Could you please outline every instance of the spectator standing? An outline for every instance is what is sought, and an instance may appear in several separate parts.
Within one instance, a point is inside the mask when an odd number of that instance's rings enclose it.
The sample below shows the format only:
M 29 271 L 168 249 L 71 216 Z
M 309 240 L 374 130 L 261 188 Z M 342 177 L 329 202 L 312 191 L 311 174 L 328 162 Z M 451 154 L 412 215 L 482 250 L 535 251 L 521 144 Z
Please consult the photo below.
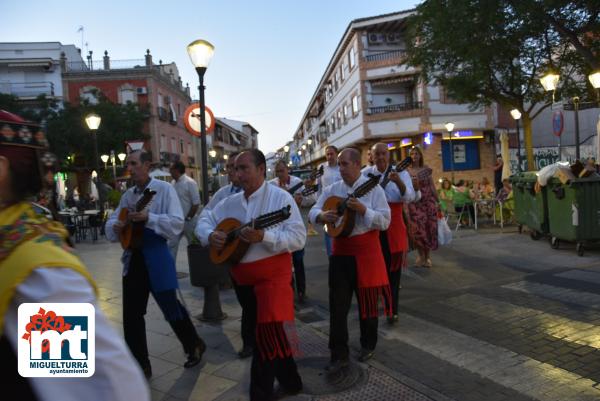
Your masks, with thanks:
M 181 206 L 184 216 L 184 224 L 183 231 L 178 235 L 169 241 L 169 249 L 176 264 L 179 245 L 181 238 L 185 235 L 189 243 L 192 241 L 197 218 L 196 216 L 200 205 L 199 189 L 197 183 L 191 178 L 185 174 L 185 166 L 180 160 L 172 164 L 170 168 L 170 172 L 173 179 L 173 185 Z

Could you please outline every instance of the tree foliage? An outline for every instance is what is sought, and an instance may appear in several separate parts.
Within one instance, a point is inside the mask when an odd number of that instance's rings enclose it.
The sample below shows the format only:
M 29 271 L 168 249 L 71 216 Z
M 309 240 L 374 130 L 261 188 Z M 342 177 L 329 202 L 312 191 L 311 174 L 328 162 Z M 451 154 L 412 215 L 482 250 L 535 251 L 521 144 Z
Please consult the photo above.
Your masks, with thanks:
M 32 121 L 38 122 L 45 126 L 51 151 L 55 153 L 65 168 L 76 168 L 89 169 L 93 168 L 95 160 L 93 137 L 85 122 L 85 116 L 92 112 L 96 113 L 102 118 L 100 126 L 96 134 L 98 143 L 98 154 L 109 154 L 112 149 L 117 154 L 125 151 L 125 141 L 149 138 L 144 132 L 145 112 L 137 105 L 129 103 L 125 105 L 112 103 L 99 93 L 99 103 L 93 106 L 86 102 L 76 105 L 65 103 L 63 108 L 58 107 L 56 103 L 41 96 L 37 99 L 35 108 L 25 106 L 18 102 L 18 98 L 8 95 L 0 95 L 0 107 Z
M 545 92 L 538 79 L 550 68 L 560 73 L 560 96 L 565 98 L 577 95 L 583 98 L 590 97 L 593 93 L 586 74 L 596 67 L 591 61 L 598 50 L 600 34 L 598 15 L 598 1 L 569 2 L 562 0 L 426 0 L 417 7 L 415 15 L 409 19 L 408 52 L 409 63 L 421 69 L 424 79 L 444 86 L 450 96 L 458 101 L 478 107 L 496 102 L 507 109 L 518 108 L 523 114 L 526 147 L 530 167 L 533 160 L 531 133 L 531 120 L 551 104 L 551 97 Z

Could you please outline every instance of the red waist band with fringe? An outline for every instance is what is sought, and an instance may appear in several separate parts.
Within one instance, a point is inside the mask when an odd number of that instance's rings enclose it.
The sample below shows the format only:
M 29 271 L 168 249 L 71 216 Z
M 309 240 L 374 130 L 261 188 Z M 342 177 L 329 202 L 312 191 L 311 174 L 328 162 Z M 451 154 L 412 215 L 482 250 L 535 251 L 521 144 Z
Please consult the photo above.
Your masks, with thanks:
M 298 350 L 298 341 L 294 326 L 293 290 L 291 286 L 292 260 L 290 253 L 283 253 L 274 256 L 248 263 L 240 263 L 231 268 L 231 273 L 237 284 L 253 286 L 257 304 L 257 319 L 256 336 L 257 346 L 262 358 L 268 360 L 296 355 Z
M 391 210 L 391 221 L 387 231 L 386 232 L 391 255 L 391 263 L 390 270 L 394 272 L 406 266 L 406 254 L 408 250 L 408 239 L 407 230 L 403 216 L 403 203 L 388 203 Z
M 383 310 L 386 315 L 391 315 L 391 310 L 388 305 L 391 305 L 391 293 L 385 263 L 383 256 L 379 239 L 379 231 L 373 230 L 366 233 L 350 237 L 340 238 L 333 238 L 332 254 L 335 256 L 353 256 L 356 262 L 358 290 L 361 318 L 368 318 L 377 317 L 380 311 L 379 303 L 381 297 Z

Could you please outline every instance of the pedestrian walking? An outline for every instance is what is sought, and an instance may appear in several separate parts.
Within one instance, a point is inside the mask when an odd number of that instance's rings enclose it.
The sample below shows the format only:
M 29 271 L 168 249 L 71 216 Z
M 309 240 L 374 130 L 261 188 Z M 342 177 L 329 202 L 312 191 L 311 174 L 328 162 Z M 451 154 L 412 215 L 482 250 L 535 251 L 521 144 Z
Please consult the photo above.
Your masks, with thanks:
M 183 347 L 187 357 L 184 367 L 189 368 L 199 363 L 206 348 L 204 341 L 199 337 L 186 309 L 177 297 L 178 284 L 174 260 L 167 246 L 167 241 L 173 239 L 180 234 L 184 224 L 184 217 L 174 188 L 171 184 L 149 177 L 151 154 L 143 149 L 128 154 L 126 164 L 135 185 L 126 191 L 122 196 L 118 207 L 106 223 L 106 235 L 109 240 L 115 242 L 120 240 L 129 224 L 142 228 L 139 238 L 132 238 L 133 242 L 139 241 L 142 245 L 125 248 L 123 255 L 123 321 L 125 340 L 147 377 L 153 375 L 149 359 L 144 317 L 146 311 L 149 294 L 151 293 Z M 150 206 L 139 210 L 139 200 L 154 192 Z M 123 209 L 129 210 L 127 221 L 121 221 L 118 217 Z
M 332 145 L 329 145 L 325 148 L 326 162 L 321 165 L 323 168 L 323 174 L 319 179 L 318 186 L 319 184 L 318 195 L 320 195 L 325 188 L 342 179 L 340 173 L 338 162 L 338 148 Z M 326 251 L 328 256 L 331 256 L 332 252 L 332 241 L 330 236 L 324 231 L 324 240 Z
M 271 400 L 274 396 L 273 385 L 276 377 L 280 386 L 275 392 L 275 397 L 301 392 L 302 382 L 293 357 L 298 342 L 293 333 L 294 312 L 293 303 L 293 292 L 291 286 L 291 253 L 304 247 L 306 239 L 306 229 L 294 200 L 288 192 L 265 182 L 266 162 L 263 154 L 257 148 L 240 153 L 235 162 L 238 178 L 243 191 L 227 198 L 201 217 L 196 232 L 202 243 L 218 249 L 224 249 L 227 233 L 215 229 L 225 218 L 234 218 L 244 224 L 259 216 L 289 207 L 290 217 L 269 230 L 255 229 L 251 226 L 245 227 L 239 233 L 240 239 L 250 244 L 240 262 L 231 268 L 231 273 L 237 284 L 253 287 L 253 301 L 246 306 L 246 313 L 251 316 L 256 334 L 256 347 L 253 354 L 250 383 L 250 400 L 255 401 Z
M 379 231 L 388 229 L 390 222 L 390 210 L 383 189 L 378 185 L 365 195 L 359 198 L 350 197 L 346 206 L 356 214 L 353 228 L 348 237 L 334 237 L 332 244 L 332 255 L 329 259 L 329 290 L 330 324 L 329 347 L 331 354 L 330 363 L 327 368 L 330 373 L 339 372 L 349 364 L 348 329 L 347 316 L 351 305 L 352 295 L 356 292 L 359 306 L 361 352 L 358 359 L 364 362 L 372 357 L 377 343 L 379 301 L 383 300 L 386 315 L 390 315 L 391 296 L 385 263 L 379 241 Z M 323 209 L 326 200 L 333 196 L 345 198 L 369 179 L 361 175 L 360 152 L 353 148 L 346 148 L 339 155 L 340 172 L 342 179 L 324 189 L 317 202 L 309 212 L 309 219 L 314 223 L 324 224 L 337 222 L 339 218 L 337 211 Z
M 169 241 L 169 249 L 176 265 L 179 245 L 181 238 L 185 236 L 189 245 L 193 240 L 193 233 L 197 220 L 196 216 L 200 205 L 200 198 L 198 185 L 195 180 L 185 174 L 185 166 L 180 160 L 172 164 L 170 168 L 170 172 L 173 179 L 173 184 L 184 215 L 184 226 L 181 233 Z

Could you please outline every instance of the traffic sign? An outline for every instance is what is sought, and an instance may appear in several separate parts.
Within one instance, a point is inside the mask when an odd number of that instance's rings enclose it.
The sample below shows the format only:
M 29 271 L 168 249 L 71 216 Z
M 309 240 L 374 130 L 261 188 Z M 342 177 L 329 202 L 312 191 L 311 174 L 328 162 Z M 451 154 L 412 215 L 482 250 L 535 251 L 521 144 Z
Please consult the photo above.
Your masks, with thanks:
M 201 135 L 200 118 L 200 107 L 198 103 L 194 103 L 187 108 L 184 114 L 184 119 L 183 117 L 184 124 L 187 130 L 190 134 L 198 137 Z M 206 133 L 209 134 L 214 130 L 215 124 L 215 119 L 214 115 L 210 109 L 205 106 L 205 111 Z
M 553 134 L 556 136 L 560 137 L 563 131 L 564 127 L 564 117 L 562 111 L 555 111 L 552 116 L 552 124 Z

